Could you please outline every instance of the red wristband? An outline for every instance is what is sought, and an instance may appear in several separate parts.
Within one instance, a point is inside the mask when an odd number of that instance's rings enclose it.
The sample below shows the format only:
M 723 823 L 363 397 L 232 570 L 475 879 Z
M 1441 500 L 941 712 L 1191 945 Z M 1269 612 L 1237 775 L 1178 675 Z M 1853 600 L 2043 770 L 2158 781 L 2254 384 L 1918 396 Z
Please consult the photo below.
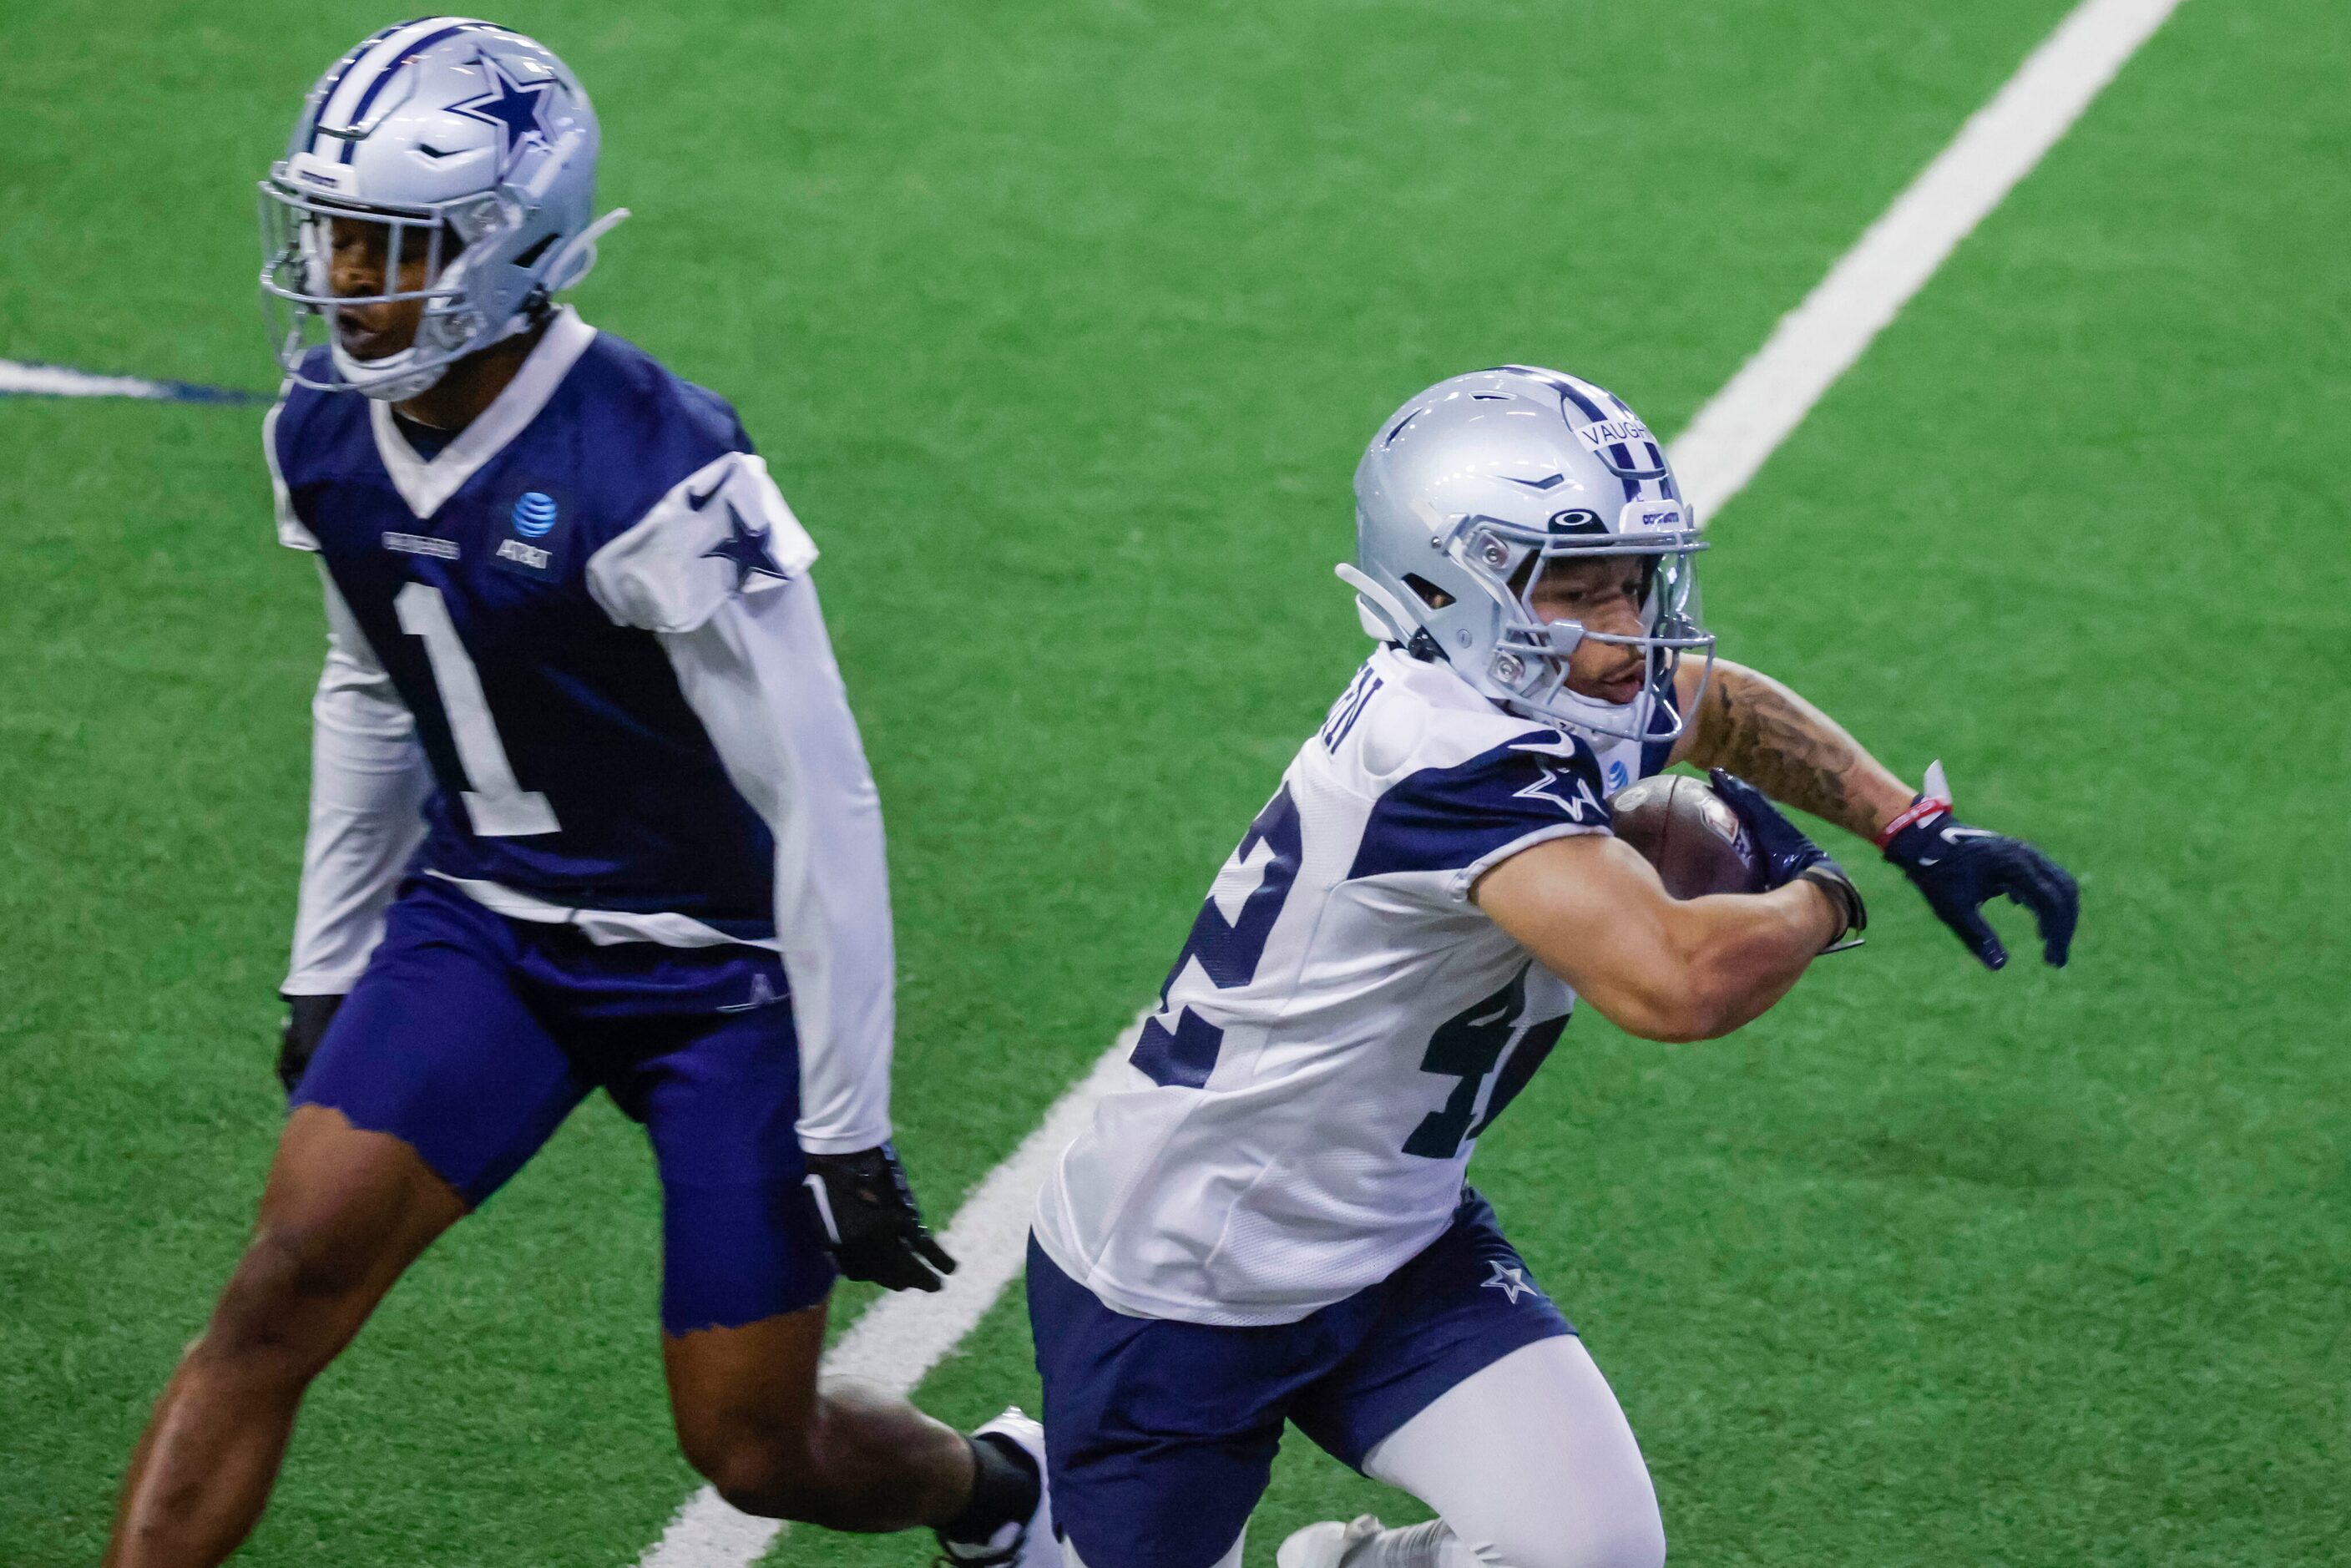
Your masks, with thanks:
M 1951 801 L 1922 795 L 1878 831 L 1875 838 L 1875 843 L 1881 851 L 1885 850 L 1895 837 L 1907 828 L 1951 809 Z

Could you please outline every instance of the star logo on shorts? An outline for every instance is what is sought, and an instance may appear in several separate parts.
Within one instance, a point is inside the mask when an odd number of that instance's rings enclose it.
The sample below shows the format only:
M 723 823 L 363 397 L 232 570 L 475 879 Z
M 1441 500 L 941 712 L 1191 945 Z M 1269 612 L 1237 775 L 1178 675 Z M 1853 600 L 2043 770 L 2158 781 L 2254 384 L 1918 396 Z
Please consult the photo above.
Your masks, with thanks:
M 1522 1295 L 1541 1298 L 1542 1292 L 1526 1276 L 1522 1267 L 1508 1264 L 1498 1259 L 1488 1260 L 1493 1274 L 1479 1285 L 1481 1289 L 1494 1289 L 1502 1291 L 1510 1304 L 1515 1305 Z

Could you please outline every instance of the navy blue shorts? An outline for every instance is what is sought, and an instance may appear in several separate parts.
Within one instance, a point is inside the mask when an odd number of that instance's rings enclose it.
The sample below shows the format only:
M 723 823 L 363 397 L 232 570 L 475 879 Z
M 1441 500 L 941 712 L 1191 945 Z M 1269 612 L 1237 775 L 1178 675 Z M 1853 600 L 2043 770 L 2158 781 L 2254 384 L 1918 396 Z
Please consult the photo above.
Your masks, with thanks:
M 1466 1188 L 1450 1228 L 1386 1281 L 1288 1325 L 1235 1328 L 1120 1315 L 1064 1273 L 1030 1240 L 1026 1286 L 1042 1385 L 1048 1462 L 1056 1518 L 1090 1568 L 1210 1568 L 1231 1547 L 1267 1486 L 1285 1418 L 1332 1456 L 1358 1469 L 1371 1449 L 1451 1387 L 1525 1344 L 1575 1331 L 1531 1280 L 1483 1197 Z
M 778 956 L 745 946 L 679 950 L 644 942 L 598 947 L 569 927 L 507 920 L 435 878 L 411 879 L 390 909 L 384 938 L 331 1025 L 292 1101 L 335 1108 L 357 1126 L 402 1138 L 473 1207 L 484 1202 L 542 1145 L 574 1106 L 597 1086 L 648 1131 L 664 1189 L 664 1253 L 662 1318 L 668 1333 L 746 1323 L 812 1305 L 828 1295 L 835 1271 L 803 1200 L 796 1039 Z

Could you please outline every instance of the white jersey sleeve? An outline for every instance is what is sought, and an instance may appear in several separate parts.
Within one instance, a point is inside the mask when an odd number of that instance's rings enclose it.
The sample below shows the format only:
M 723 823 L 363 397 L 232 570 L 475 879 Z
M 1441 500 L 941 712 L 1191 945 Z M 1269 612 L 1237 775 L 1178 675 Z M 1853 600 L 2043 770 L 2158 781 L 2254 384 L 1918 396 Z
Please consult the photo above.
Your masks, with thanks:
M 1130 1059 L 1130 1073 L 1062 1157 L 1040 1197 L 1035 1234 L 1053 1261 L 1118 1311 L 1216 1324 L 1292 1322 L 1385 1278 L 1431 1241 L 1451 1219 L 1475 1139 L 1527 1082 L 1562 1033 L 1573 997 L 1476 906 L 1469 891 L 1486 868 L 1547 839 L 1610 831 L 1600 762 L 1580 738 L 1502 713 L 1440 666 L 1384 649 L 1364 666 L 1219 873 Z
M 314 697 L 311 792 L 290 969 L 281 988 L 287 995 L 342 994 L 351 989 L 381 935 L 386 908 L 425 829 L 422 810 L 433 783 L 411 715 L 321 562 L 320 570 L 328 622 L 328 653 Z
M 801 1081 L 800 1144 L 811 1153 L 850 1153 L 873 1147 L 889 1138 L 894 964 L 883 822 L 878 797 L 808 570 L 817 553 L 756 455 L 729 453 L 677 486 L 639 524 L 600 550 L 588 568 L 590 590 L 615 622 L 659 632 L 684 695 L 705 728 L 735 787 L 768 823 L 775 843 L 776 924 L 799 1040 Z

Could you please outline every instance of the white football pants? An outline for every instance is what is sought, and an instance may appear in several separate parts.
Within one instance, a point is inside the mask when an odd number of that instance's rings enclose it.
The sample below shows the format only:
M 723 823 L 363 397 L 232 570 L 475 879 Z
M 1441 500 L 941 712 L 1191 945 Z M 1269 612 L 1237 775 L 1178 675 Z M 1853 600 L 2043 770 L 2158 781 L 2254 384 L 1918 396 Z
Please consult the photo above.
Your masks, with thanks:
M 1562 1335 L 1528 1344 L 1454 1386 L 1368 1452 L 1364 1468 L 1372 1477 L 1413 1495 L 1438 1511 L 1437 1521 L 1385 1531 L 1350 1549 L 1343 1568 L 1661 1568 L 1667 1552 L 1656 1493 L 1634 1436 L 1612 1390 L 1576 1335 Z M 1240 1568 L 1243 1542 L 1238 1541 L 1216 1568 Z M 1072 1548 L 1064 1545 L 1067 1568 L 1085 1568 Z

